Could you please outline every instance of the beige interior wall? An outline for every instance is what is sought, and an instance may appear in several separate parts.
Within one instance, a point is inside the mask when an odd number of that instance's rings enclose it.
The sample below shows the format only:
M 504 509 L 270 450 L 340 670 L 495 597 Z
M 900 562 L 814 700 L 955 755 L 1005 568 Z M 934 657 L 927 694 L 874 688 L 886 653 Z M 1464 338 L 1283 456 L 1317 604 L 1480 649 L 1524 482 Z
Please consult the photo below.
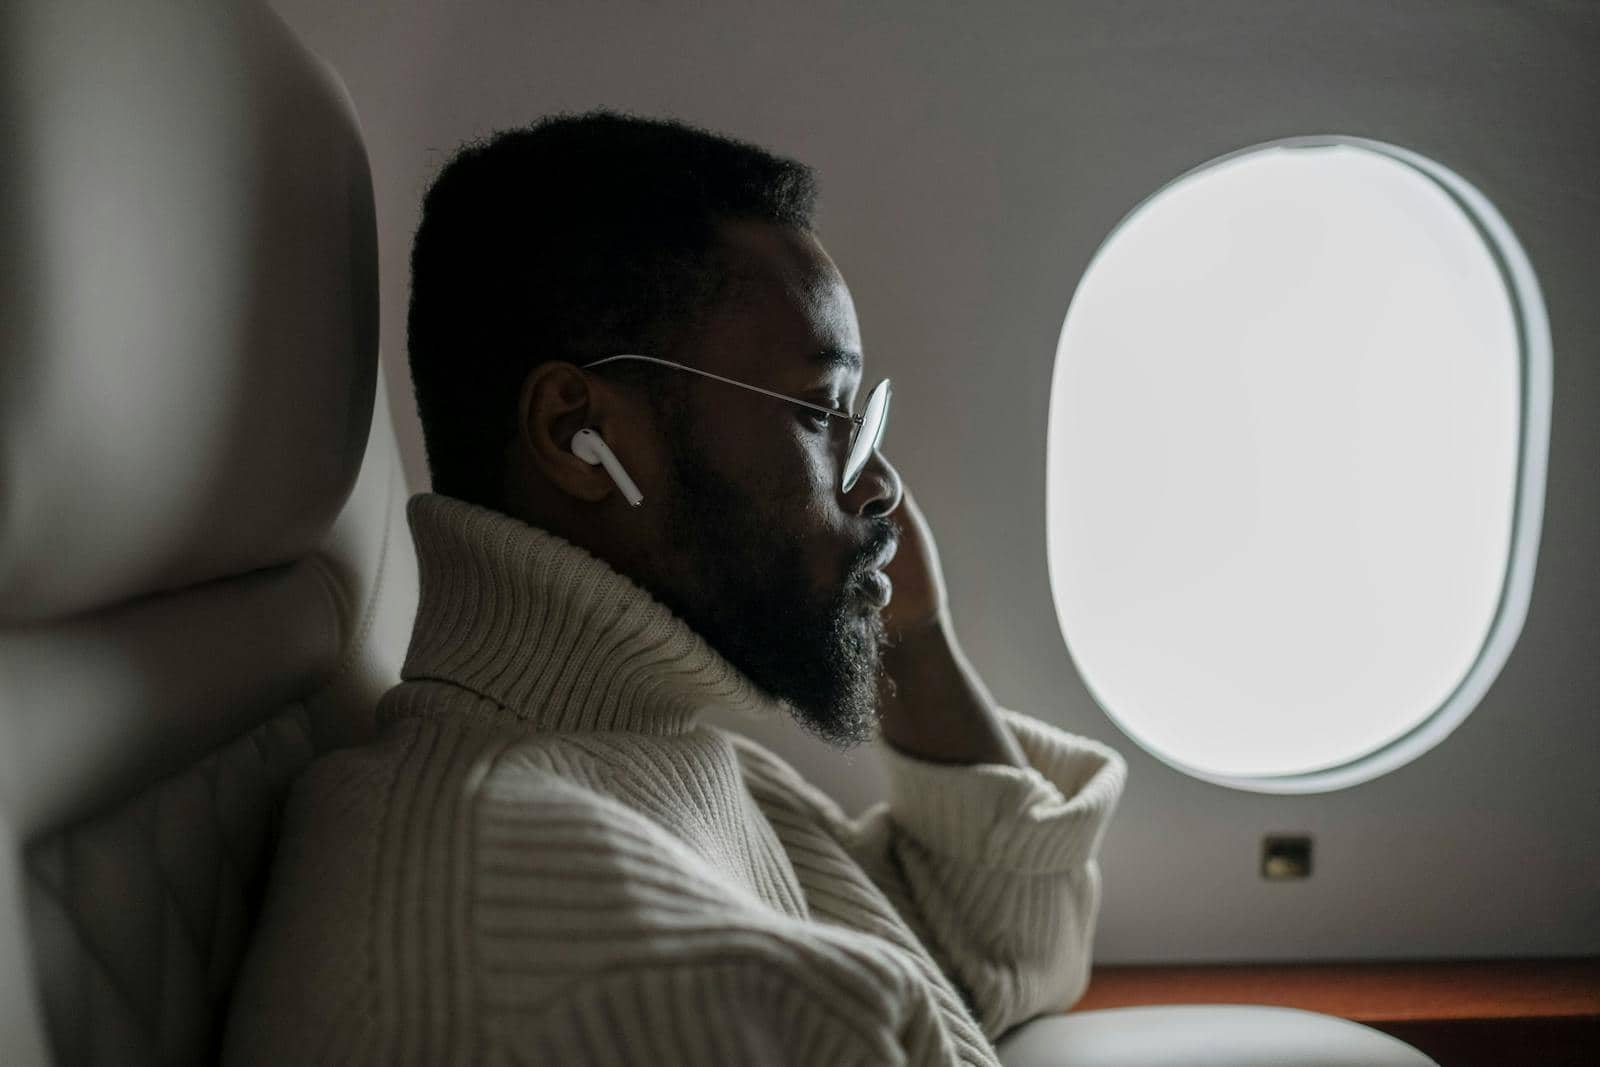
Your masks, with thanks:
M 552 111 L 606 106 L 689 119 L 808 161 L 822 176 L 819 234 L 853 289 L 871 376 L 894 376 L 897 408 L 883 449 L 913 488 L 939 535 L 960 638 L 1000 702 L 1118 747 L 1130 760 L 1130 786 L 1102 853 L 1106 889 L 1096 953 L 1101 960 L 1237 960 L 1571 955 L 1600 953 L 1600 819 L 1591 766 L 1599 748 L 1600 494 L 1591 466 L 1600 449 L 1600 314 L 1592 267 L 1600 226 L 1594 174 L 1600 161 L 1600 16 L 1586 3 L 1225 0 L 1204 4 L 1103 1 L 1051 4 L 804 3 L 416 2 L 277 0 L 276 7 L 345 77 L 361 115 L 375 174 L 382 261 L 383 343 L 391 383 L 403 383 L 408 248 L 425 185 L 459 142 Z M 1402 145 L 1440 160 L 1486 193 L 1519 236 L 1545 291 L 1556 353 L 1547 512 L 1532 604 L 1520 643 L 1479 709 L 1435 751 L 1378 781 L 1337 793 L 1297 798 L 1241 793 L 1188 779 L 1143 752 L 1095 707 L 1064 649 L 1046 581 L 1043 444 L 1054 347 L 1075 283 L 1101 240 L 1127 211 L 1168 178 L 1226 151 L 1292 134 L 1344 133 Z M 842 759 L 778 725 L 760 735 L 851 809 L 879 797 L 882 782 L 870 750 Z M 1265 883 L 1257 875 L 1262 834 L 1301 831 L 1316 837 L 1316 876 L 1302 883 Z M 420 435 L 409 395 L 392 397 L 413 489 L 426 485 Z

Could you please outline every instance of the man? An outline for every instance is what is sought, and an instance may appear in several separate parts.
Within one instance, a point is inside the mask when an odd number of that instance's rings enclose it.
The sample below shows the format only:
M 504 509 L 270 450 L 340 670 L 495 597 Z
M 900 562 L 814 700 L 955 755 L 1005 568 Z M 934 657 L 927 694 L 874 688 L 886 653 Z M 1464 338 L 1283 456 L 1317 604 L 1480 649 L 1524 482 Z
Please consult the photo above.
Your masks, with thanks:
M 1122 789 L 1126 766 L 1113 750 L 996 706 L 957 646 L 935 543 L 912 498 L 856 418 L 863 348 L 848 289 L 812 231 L 815 185 L 805 166 L 684 124 L 602 113 L 556 117 L 464 149 L 429 189 L 414 246 L 409 351 L 434 488 L 407 507 L 420 565 L 421 602 L 401 681 L 380 703 L 376 742 L 323 757 L 294 787 L 260 929 L 235 998 L 226 1053 L 236 1063 L 994 1064 L 993 1038 L 1033 1016 L 1067 1009 L 1085 989 L 1100 888 L 1095 852 Z M 891 798 L 854 821 L 777 757 L 747 739 L 695 721 L 712 705 L 785 715 L 842 748 L 883 733 Z

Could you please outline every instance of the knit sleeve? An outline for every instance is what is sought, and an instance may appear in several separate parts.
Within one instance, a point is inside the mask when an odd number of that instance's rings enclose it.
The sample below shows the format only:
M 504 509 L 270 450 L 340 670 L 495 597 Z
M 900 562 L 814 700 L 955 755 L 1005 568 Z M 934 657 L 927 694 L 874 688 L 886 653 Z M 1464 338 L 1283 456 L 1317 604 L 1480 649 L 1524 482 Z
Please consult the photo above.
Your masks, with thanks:
M 946 765 L 921 761 L 883 745 L 882 753 L 890 778 L 889 798 L 841 829 L 844 843 L 905 916 L 943 968 L 968 997 L 982 1029 L 991 1040 L 1037 1014 L 1067 1010 L 1086 990 L 1101 890 L 1097 851 L 1126 781 L 1126 762 L 1114 749 L 1003 708 L 1002 717 L 1030 764 L 1026 769 L 994 764 Z
M 855 931 L 808 922 L 775 911 L 724 877 L 682 841 L 612 799 L 585 793 L 561 781 L 524 774 L 512 788 L 486 789 L 479 814 L 471 941 L 480 1023 L 491 1063 L 562 1063 L 606 1065 L 738 1064 L 951 1064 L 964 1058 L 931 990 L 912 964 Z
M 955 1062 L 938 1031 L 931 1006 L 923 1003 L 923 1019 L 903 1018 L 898 1001 L 877 991 L 856 1001 L 825 972 L 759 948 L 754 954 L 734 959 L 705 958 L 652 967 L 636 966 L 605 973 L 581 982 L 536 1017 L 511 1017 L 493 1029 L 491 1048 L 518 1063 L 566 1063 L 610 1067 L 691 1067 L 708 1064 L 825 1065 L 832 1067 L 868 1067 Z

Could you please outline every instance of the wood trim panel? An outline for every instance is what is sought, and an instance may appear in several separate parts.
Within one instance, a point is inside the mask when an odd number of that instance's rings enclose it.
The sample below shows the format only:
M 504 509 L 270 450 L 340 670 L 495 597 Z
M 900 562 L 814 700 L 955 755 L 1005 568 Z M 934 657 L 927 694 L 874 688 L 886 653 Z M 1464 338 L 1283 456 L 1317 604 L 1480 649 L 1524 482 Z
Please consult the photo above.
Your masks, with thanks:
M 1072 1009 L 1080 1011 L 1133 1005 L 1223 1003 L 1279 1005 L 1326 1013 L 1364 1023 L 1491 1019 L 1600 1018 L 1600 957 L 1566 959 L 1213 965 L 1106 965 L 1093 968 L 1088 992 Z
M 1089 989 L 1073 1011 L 1157 1004 L 1257 1004 L 1298 1008 L 1345 1018 L 1391 1034 L 1434 1059 L 1442 1067 L 1590 1067 L 1600 1063 L 1600 957 L 1567 959 L 1202 965 L 1110 965 L 1093 967 Z

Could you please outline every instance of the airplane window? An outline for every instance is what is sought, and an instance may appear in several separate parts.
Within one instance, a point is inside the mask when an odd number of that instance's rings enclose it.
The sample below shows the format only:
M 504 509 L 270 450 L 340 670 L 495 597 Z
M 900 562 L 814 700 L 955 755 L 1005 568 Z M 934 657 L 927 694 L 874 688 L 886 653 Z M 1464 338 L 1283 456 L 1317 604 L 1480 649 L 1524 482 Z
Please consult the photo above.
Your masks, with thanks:
M 1052 588 L 1067 649 L 1098 704 L 1139 745 L 1184 772 L 1228 786 L 1266 792 L 1313 792 L 1353 785 L 1421 756 L 1476 706 L 1514 644 L 1526 612 L 1544 490 L 1550 375 L 1548 328 L 1532 269 L 1496 210 L 1458 175 L 1407 150 L 1352 138 L 1292 138 L 1228 155 L 1168 183 L 1129 214 L 1098 250 L 1072 299 L 1058 344 L 1048 428 L 1048 545 Z

